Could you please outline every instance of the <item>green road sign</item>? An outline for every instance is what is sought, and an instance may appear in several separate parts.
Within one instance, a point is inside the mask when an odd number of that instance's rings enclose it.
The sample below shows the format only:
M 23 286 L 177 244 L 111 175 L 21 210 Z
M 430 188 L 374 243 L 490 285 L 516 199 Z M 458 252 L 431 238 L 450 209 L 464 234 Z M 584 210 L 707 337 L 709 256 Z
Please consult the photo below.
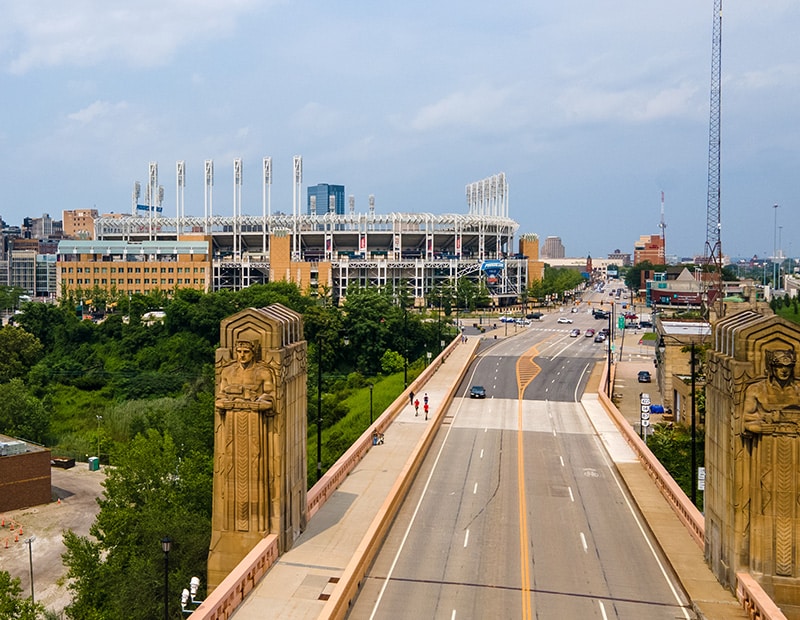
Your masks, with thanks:
M 625 325 L 625 320 L 624 316 L 619 316 L 618 319 L 618 328 L 620 329 L 624 329 Z

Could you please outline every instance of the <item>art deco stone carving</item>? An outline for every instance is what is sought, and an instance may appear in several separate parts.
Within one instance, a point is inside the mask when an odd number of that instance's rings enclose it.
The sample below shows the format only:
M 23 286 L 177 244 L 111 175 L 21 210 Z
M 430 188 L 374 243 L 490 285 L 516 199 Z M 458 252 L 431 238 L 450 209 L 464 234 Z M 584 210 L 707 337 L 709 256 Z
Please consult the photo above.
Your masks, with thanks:
M 209 558 L 209 586 L 214 588 L 257 543 L 270 533 L 278 535 L 280 552 L 289 548 L 306 526 L 306 349 L 300 316 L 277 303 L 266 308 L 246 310 L 224 320 L 221 325 L 220 347 L 217 352 L 214 427 L 215 436 L 212 535 Z
M 800 327 L 775 316 L 764 316 L 751 310 L 721 320 L 714 327 L 714 348 L 709 353 L 706 400 L 706 556 L 718 579 L 733 589 L 735 585 L 735 572 L 742 571 L 751 573 L 784 611 L 800 612 L 800 488 L 800 383 L 796 376 L 797 352 L 800 348 Z

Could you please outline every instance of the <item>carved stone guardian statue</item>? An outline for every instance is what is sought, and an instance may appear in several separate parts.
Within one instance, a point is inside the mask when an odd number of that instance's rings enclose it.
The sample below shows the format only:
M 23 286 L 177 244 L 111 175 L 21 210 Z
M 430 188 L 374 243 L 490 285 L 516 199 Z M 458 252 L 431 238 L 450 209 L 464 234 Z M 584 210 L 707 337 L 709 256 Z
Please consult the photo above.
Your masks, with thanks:
M 217 352 L 214 427 L 215 434 L 212 533 L 209 557 L 208 580 L 211 588 L 215 587 L 258 542 L 271 533 L 277 535 L 281 552 L 289 548 L 306 526 L 306 349 L 300 316 L 277 303 L 266 308 L 246 310 L 224 320 L 221 325 L 220 347 Z

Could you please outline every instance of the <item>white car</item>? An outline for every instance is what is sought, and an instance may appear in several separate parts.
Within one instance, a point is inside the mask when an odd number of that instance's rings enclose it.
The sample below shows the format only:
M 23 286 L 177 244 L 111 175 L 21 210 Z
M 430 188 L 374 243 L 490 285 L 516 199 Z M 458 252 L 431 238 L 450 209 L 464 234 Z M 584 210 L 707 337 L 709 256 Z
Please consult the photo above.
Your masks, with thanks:
M 566 317 L 559 317 L 559 318 L 556 323 L 563 324 L 569 324 L 573 323 L 573 319 Z

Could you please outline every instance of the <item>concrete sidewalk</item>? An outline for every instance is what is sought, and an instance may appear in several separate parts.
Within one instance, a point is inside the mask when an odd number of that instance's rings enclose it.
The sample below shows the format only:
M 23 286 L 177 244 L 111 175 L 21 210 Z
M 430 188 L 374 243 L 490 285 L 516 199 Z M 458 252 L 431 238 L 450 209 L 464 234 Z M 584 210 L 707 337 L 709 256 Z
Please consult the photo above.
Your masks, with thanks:
M 308 527 L 289 551 L 282 555 L 233 615 L 236 620 L 258 620 L 276 618 L 293 620 L 318 618 L 330 595 L 361 542 L 429 425 L 433 424 L 441 403 L 445 402 L 456 387 L 465 366 L 469 364 L 479 344 L 479 338 L 470 337 L 468 342 L 459 344 L 418 393 L 420 404 L 418 416 L 410 403 L 406 405 L 385 433 L 385 443 L 372 448 L 309 522 Z M 423 399 L 426 392 L 429 398 L 429 421 L 424 418 Z

